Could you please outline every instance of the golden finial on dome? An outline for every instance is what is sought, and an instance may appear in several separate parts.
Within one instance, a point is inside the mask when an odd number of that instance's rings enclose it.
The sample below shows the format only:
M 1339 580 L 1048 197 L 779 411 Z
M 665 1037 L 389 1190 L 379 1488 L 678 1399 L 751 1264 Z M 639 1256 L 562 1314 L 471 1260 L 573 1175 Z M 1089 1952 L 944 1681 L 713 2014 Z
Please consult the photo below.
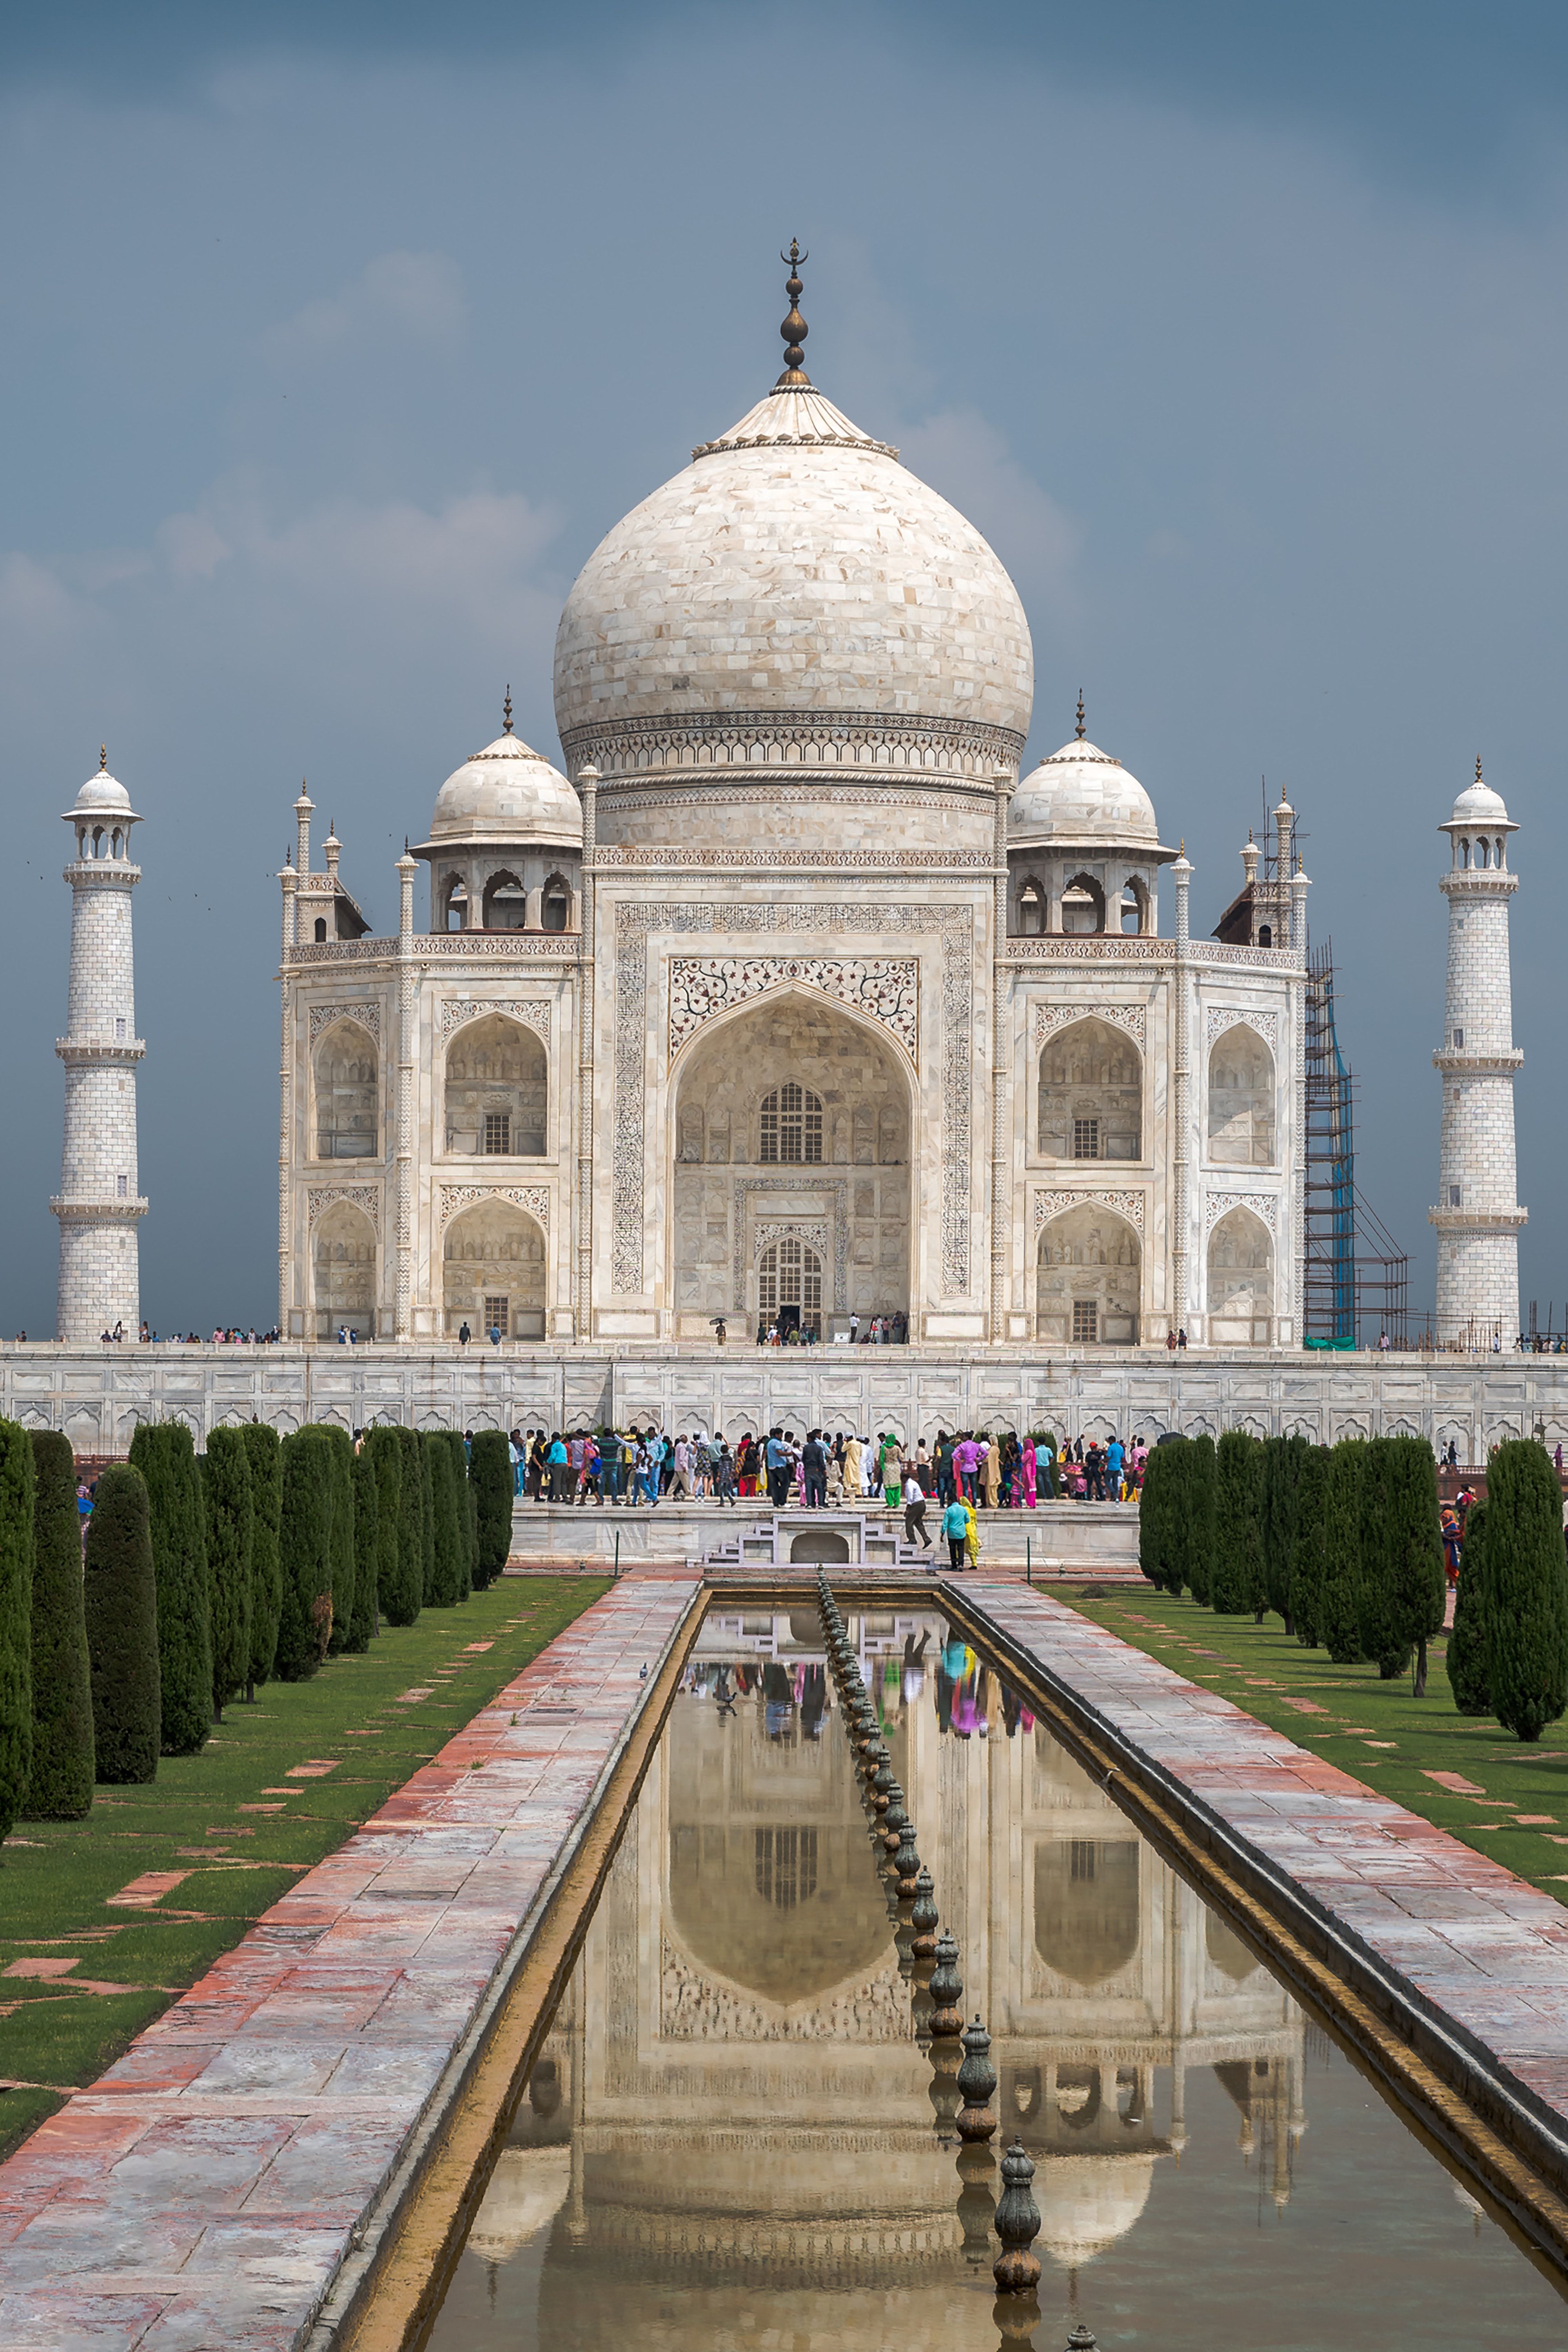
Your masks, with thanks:
M 1080 688 L 1077 704 L 1075 733 L 1077 740 L 1084 740 L 1086 732 L 1084 703 L 1082 691 Z
M 810 380 L 803 368 L 803 344 L 810 331 L 797 306 L 804 286 L 799 275 L 799 266 L 809 258 L 809 254 L 800 248 L 797 240 L 793 239 L 788 253 L 780 252 L 780 258 L 789 266 L 790 273 L 785 288 L 791 302 L 789 311 L 779 331 L 786 345 L 785 368 L 775 385 L 774 390 L 810 389 Z
M 512 706 L 508 681 L 506 690 L 504 704 L 504 723 L 503 733 L 509 736 L 513 730 Z
M 1476 761 L 1476 781 L 1478 784 L 1483 781 L 1482 774 L 1482 764 L 1481 756 L 1478 753 Z
M 107 750 L 106 745 L 100 745 L 100 773 L 107 772 Z M 1479 774 L 1479 761 L 1478 763 L 1478 776 Z

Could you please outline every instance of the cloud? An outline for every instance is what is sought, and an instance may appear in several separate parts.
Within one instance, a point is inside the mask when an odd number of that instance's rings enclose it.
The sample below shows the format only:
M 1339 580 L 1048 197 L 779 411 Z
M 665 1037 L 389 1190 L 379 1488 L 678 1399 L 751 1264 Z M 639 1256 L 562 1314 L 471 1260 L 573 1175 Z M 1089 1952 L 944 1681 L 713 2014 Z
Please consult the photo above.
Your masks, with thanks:
M 1019 585 L 1030 610 L 1061 625 L 1076 616 L 1079 600 L 1073 572 L 1083 537 L 1079 527 L 1013 456 L 1003 435 L 977 410 L 952 407 L 902 434 L 900 446 L 902 459 L 982 530 Z
M 372 342 L 393 341 L 436 346 L 458 341 L 465 332 L 467 311 L 461 270 L 449 257 L 439 253 L 392 251 L 371 261 L 359 277 L 335 294 L 315 299 L 261 334 L 261 351 L 268 364 L 281 372 L 310 364 Z

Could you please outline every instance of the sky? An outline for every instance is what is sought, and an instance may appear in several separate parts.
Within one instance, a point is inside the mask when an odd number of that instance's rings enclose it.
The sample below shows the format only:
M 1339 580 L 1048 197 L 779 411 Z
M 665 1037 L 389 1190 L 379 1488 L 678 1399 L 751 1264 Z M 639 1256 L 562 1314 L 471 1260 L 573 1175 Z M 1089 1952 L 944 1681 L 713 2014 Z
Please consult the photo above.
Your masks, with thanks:
M 985 5 L 738 6 L 303 5 L 106 7 L 62 4 L 0 22 L 0 792 L 14 889 L 0 933 L 0 1330 L 52 1334 L 68 901 L 61 815 L 105 743 L 142 817 L 137 929 L 143 1310 L 162 1330 L 275 1315 L 278 868 L 302 775 L 375 930 L 396 928 L 395 857 L 452 769 L 496 733 L 507 683 L 522 735 L 556 759 L 549 658 L 560 603 L 601 534 L 765 390 L 779 368 L 782 244 L 804 244 L 812 380 L 980 525 L 1019 583 L 1036 641 L 1034 760 L 1068 737 L 1081 684 L 1092 738 L 1126 761 L 1194 862 L 1194 929 L 1207 930 L 1235 891 L 1264 782 L 1301 813 L 1313 940 L 1333 940 L 1364 1192 L 1410 1256 L 1412 1306 L 1431 1306 L 1445 937 L 1440 824 L 1479 756 L 1517 823 L 1513 954 L 1523 1299 L 1568 1299 L 1556 1173 L 1568 1157 L 1568 1106 L 1556 1077 L 1565 477 L 1562 387 L 1568 373 L 1568 16 L 1543 5 Z

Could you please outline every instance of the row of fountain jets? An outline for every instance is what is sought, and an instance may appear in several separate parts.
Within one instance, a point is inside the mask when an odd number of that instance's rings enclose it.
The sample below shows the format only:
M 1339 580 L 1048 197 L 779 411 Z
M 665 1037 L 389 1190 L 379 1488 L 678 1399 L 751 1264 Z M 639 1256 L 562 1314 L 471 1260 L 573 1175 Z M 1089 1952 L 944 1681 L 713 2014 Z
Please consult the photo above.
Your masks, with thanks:
M 990 2038 L 978 2013 L 965 2028 L 957 1942 L 941 1926 L 930 1872 L 921 1864 L 915 1835 L 846 1626 L 824 1571 L 819 1572 L 818 1599 L 829 1661 L 839 1692 L 893 1921 L 901 1975 L 913 1983 L 912 2010 L 916 2042 L 933 2063 L 932 2097 L 940 2143 L 962 2142 L 956 2166 L 964 2185 L 957 2209 L 969 2260 L 983 2262 L 994 2229 L 1003 2249 L 992 2265 L 998 2291 L 996 2316 L 1005 2344 L 1027 2345 L 1040 2315 L 1036 2294 L 1042 2267 L 1032 2247 L 1042 2220 L 1030 2189 L 1036 2168 L 1018 2137 L 1000 2158 L 1002 2195 L 993 2200 L 995 2159 L 988 2144 L 997 2131 L 997 2073 L 989 2060 Z M 1073 2326 L 1066 2352 L 1098 2352 L 1097 2340 L 1086 2325 Z

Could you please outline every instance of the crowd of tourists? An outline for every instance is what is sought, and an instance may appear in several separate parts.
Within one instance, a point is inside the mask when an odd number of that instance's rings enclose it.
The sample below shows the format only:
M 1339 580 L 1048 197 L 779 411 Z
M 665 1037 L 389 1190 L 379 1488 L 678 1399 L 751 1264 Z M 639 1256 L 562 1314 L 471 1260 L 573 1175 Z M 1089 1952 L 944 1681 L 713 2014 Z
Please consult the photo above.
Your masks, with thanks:
M 722 1432 L 668 1433 L 633 1426 L 624 1430 L 515 1428 L 509 1433 L 515 1490 L 518 1499 L 576 1507 L 707 1501 L 734 1507 L 765 1498 L 773 1508 L 855 1508 L 876 1503 L 904 1515 L 906 1539 L 929 1545 L 925 1511 L 932 1504 L 944 1515 L 956 1504 L 975 1512 L 1029 1508 L 1060 1496 L 1086 1502 L 1121 1502 L 1134 1498 L 1142 1482 L 1148 1452 L 1141 1437 L 1079 1440 L 1061 1447 L 1051 1432 L 940 1432 L 910 1446 L 896 1432 L 865 1435 L 811 1428 L 801 1437 L 783 1427 L 743 1434 L 733 1445 Z

